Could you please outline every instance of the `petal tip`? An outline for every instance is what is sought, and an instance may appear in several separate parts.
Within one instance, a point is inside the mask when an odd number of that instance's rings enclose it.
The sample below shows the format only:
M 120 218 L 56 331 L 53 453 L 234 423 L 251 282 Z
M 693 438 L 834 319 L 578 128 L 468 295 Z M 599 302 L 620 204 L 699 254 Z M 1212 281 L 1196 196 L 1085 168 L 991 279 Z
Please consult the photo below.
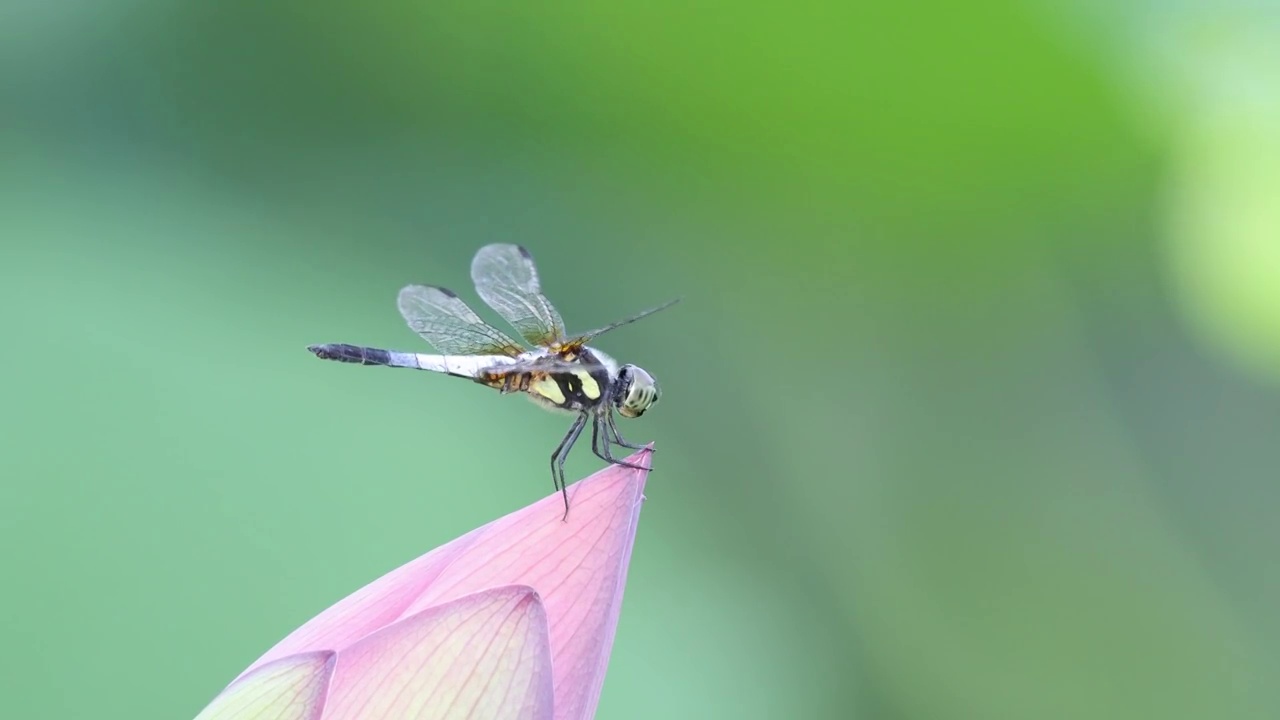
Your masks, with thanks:
M 655 451 L 653 442 L 650 442 L 640 449 L 624 460 L 624 462 L 642 466 L 645 472 L 652 471 L 652 457 Z

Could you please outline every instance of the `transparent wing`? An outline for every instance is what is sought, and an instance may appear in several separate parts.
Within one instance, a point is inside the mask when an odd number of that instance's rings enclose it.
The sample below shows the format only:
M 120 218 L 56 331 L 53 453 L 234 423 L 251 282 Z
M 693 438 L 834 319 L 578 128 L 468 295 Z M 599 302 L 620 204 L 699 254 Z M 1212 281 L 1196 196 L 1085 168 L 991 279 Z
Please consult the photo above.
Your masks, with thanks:
M 511 363 L 496 364 L 486 369 L 491 372 L 506 374 L 518 374 L 528 372 L 542 372 L 551 373 L 574 372 L 583 370 L 594 371 L 601 370 L 608 371 L 609 367 L 599 362 L 590 363 L 579 360 L 566 360 L 553 356 L 543 356 L 537 358 Z
M 562 343 L 559 347 L 563 349 L 580 347 L 597 337 L 609 331 L 634 322 L 680 302 L 681 298 L 676 298 L 660 305 L 643 311 L 600 328 L 576 336 L 572 339 Z
M 491 244 L 480 249 L 473 260 L 471 274 L 477 291 L 484 301 L 516 329 L 521 336 L 531 344 L 549 347 L 565 338 L 565 330 L 561 317 L 555 308 L 542 294 L 536 268 L 531 254 L 522 246 L 511 244 Z
M 522 353 L 523 349 L 517 341 L 486 323 L 450 290 L 433 286 L 411 285 L 403 288 L 398 295 L 398 307 L 409 327 L 430 343 L 439 353 L 446 355 L 504 355 L 514 357 Z

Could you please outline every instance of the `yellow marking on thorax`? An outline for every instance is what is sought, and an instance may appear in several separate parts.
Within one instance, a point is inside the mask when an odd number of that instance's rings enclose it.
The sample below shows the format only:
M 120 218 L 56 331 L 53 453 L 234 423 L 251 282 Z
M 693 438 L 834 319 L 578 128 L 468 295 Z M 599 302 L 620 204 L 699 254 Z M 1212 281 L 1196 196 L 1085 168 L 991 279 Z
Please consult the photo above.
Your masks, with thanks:
M 601 388 L 595 378 L 585 371 L 577 371 L 573 374 L 577 376 L 580 382 L 583 395 L 589 399 L 596 400 L 600 398 L 601 394 Z
M 557 405 L 563 405 L 566 401 L 566 397 L 556 381 L 547 375 L 533 380 L 529 383 L 528 390 L 529 393 L 538 395 Z

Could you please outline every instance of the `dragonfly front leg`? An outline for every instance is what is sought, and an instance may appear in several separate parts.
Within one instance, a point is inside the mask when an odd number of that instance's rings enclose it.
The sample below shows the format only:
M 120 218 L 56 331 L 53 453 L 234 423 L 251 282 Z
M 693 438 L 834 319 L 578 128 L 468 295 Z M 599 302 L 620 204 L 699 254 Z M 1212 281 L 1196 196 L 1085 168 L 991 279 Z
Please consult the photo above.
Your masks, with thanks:
M 594 418 L 592 439 L 593 451 L 597 456 L 612 464 L 642 470 L 648 469 L 643 466 L 615 458 L 611 451 L 611 438 L 607 436 L 602 438 L 600 432 L 603 425 L 607 434 L 611 429 L 615 432 L 608 421 L 612 418 L 608 414 L 596 413 Z
M 646 446 L 631 443 L 624 439 L 617 427 L 616 423 L 616 419 L 610 411 L 607 417 L 607 425 L 613 437 L 614 442 L 619 445 L 630 449 L 637 450 L 645 449 Z

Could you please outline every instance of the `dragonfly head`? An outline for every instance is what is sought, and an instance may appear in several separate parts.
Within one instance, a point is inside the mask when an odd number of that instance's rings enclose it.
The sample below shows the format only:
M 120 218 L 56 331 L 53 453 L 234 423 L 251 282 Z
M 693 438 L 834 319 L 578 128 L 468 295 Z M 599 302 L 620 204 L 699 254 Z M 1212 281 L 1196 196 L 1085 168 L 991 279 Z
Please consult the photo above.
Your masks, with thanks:
M 615 402 L 619 412 L 623 417 L 634 418 L 640 416 L 659 400 L 660 392 L 656 380 L 646 371 L 634 365 L 626 364 L 619 369 L 617 382 L 619 387 Z

